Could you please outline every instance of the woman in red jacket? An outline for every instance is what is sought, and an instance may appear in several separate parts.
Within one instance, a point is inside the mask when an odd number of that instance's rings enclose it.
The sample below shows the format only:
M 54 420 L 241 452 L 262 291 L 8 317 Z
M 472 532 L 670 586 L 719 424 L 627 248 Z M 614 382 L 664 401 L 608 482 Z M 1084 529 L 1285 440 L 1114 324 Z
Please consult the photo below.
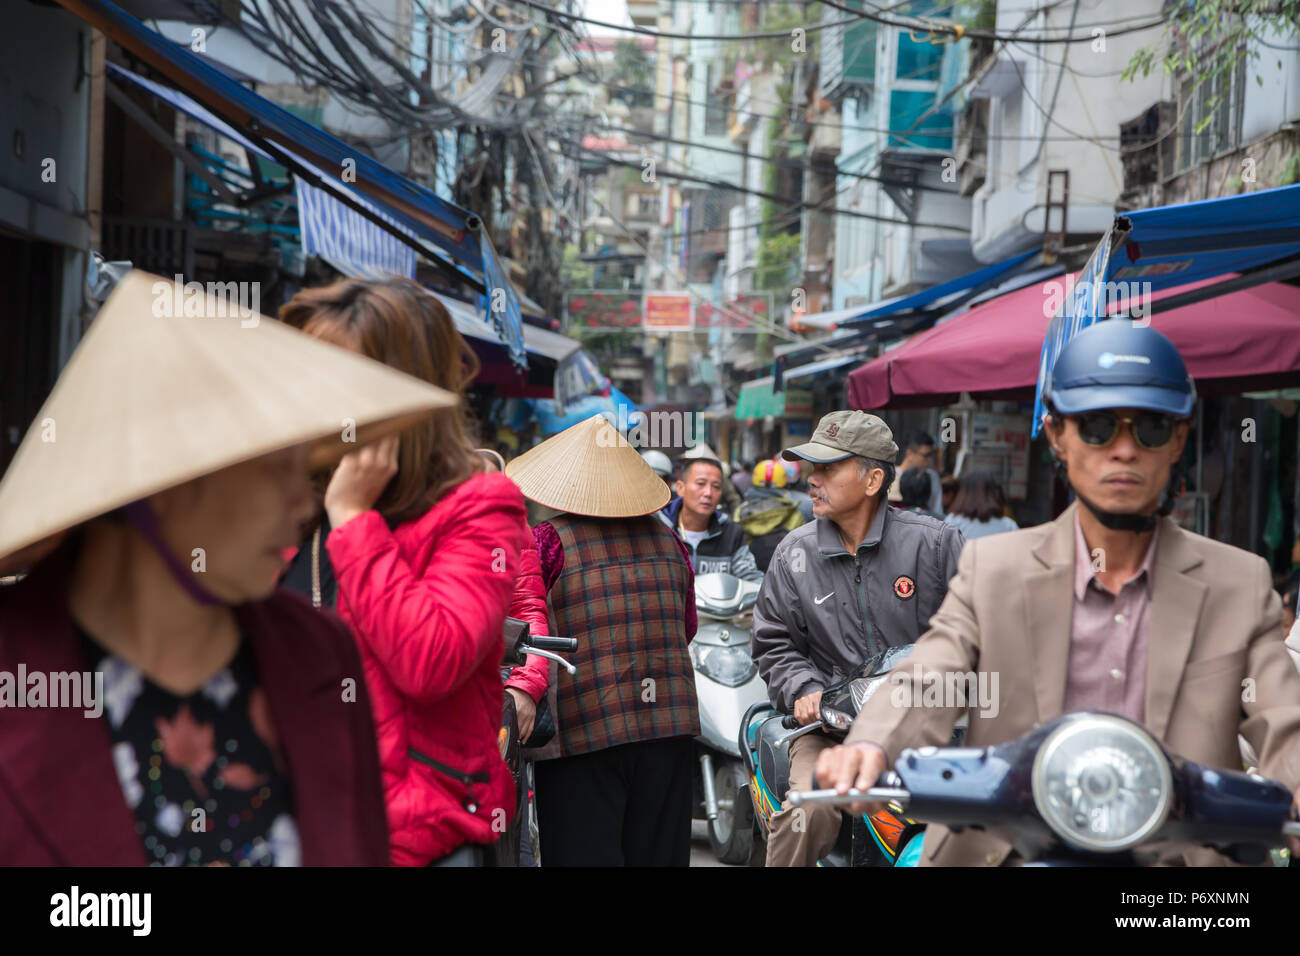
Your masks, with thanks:
M 521 494 L 506 476 L 481 473 L 462 402 L 392 437 L 347 455 L 327 480 L 321 522 L 287 571 L 286 582 L 311 594 L 316 605 L 334 603 L 358 642 L 373 706 L 388 813 L 392 862 L 397 865 L 473 865 L 481 860 L 481 845 L 496 841 L 515 813 L 515 787 L 500 752 L 502 626 L 511 601 L 524 535 L 525 510 Z M 478 361 L 442 305 L 413 281 L 391 279 L 346 281 L 300 292 L 279 310 L 285 323 L 460 395 L 477 370 Z

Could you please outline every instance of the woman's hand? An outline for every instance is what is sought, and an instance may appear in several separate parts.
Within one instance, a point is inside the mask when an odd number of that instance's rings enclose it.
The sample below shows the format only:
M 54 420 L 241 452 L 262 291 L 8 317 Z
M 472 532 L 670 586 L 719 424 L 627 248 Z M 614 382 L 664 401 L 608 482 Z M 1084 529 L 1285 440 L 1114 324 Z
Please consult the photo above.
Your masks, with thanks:
M 520 689 L 508 687 L 507 691 L 515 701 L 520 744 L 524 743 L 532 734 L 536 713 L 536 704 L 528 694 Z
M 400 443 L 399 437 L 393 434 L 343 457 L 331 478 L 324 497 L 324 505 L 332 528 L 339 528 L 355 517 L 371 509 L 398 470 L 398 454 Z

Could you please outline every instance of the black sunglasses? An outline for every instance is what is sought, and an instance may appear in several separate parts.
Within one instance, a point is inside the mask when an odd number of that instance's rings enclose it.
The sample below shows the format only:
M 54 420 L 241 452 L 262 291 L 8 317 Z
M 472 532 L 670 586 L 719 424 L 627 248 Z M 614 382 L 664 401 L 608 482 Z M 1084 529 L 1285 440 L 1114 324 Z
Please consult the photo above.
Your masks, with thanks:
M 1143 411 L 1132 417 L 1121 417 L 1112 411 L 1104 410 L 1069 416 L 1075 420 L 1080 438 L 1089 445 L 1103 447 L 1110 445 L 1118 436 L 1122 424 L 1129 424 L 1137 444 L 1147 449 L 1157 449 L 1167 444 L 1173 436 L 1175 421 L 1171 416 L 1151 411 Z

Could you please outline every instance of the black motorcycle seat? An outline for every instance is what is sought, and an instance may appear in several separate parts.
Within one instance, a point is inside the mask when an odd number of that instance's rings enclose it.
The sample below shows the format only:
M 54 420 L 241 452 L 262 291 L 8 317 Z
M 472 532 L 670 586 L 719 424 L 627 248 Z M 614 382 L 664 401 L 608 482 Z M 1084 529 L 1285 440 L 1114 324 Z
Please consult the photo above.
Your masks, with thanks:
M 784 802 L 790 787 L 790 767 L 788 749 L 777 749 L 776 741 L 792 732 L 781 725 L 785 715 L 774 712 L 760 724 L 757 734 L 758 765 L 764 780 L 777 800 Z

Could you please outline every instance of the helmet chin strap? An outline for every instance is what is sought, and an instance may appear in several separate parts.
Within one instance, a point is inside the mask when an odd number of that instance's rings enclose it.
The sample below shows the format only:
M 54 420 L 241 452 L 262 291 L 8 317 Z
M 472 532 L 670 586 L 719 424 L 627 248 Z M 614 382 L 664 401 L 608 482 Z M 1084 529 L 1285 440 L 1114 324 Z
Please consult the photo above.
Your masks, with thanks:
M 1105 511 L 1099 508 L 1074 489 L 1075 496 L 1093 515 L 1102 525 L 1112 530 L 1123 531 L 1131 531 L 1138 534 L 1154 530 L 1159 519 L 1159 512 L 1148 515 Z
M 1130 531 L 1138 535 L 1154 530 L 1161 518 L 1171 513 L 1181 482 L 1181 468 L 1177 463 L 1171 468 L 1169 481 L 1162 495 L 1159 506 L 1153 513 L 1148 515 L 1107 511 L 1100 508 L 1085 497 L 1069 482 L 1068 468 L 1054 457 L 1054 464 L 1063 471 L 1067 483 L 1080 503 L 1087 508 L 1101 524 L 1111 530 Z

